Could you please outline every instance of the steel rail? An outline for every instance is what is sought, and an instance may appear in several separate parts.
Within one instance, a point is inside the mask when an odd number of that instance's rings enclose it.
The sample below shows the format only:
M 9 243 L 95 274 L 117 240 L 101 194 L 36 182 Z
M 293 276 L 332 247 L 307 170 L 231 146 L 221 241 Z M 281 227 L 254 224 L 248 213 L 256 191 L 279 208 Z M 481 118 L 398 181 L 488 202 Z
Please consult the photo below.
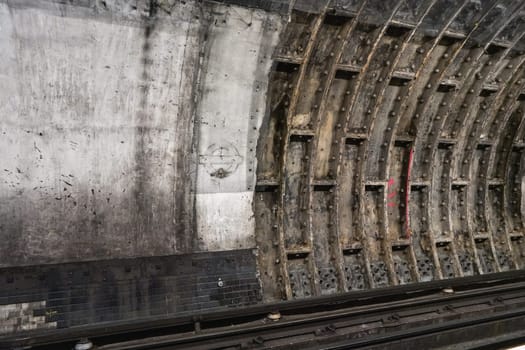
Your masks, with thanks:
M 133 339 L 144 338 L 154 334 L 172 334 L 178 330 L 193 331 L 211 325 L 207 332 L 226 324 L 237 325 L 248 324 L 252 321 L 264 319 L 267 313 L 273 310 L 279 310 L 285 318 L 300 315 L 314 321 L 314 313 L 323 313 L 315 316 L 317 321 L 332 317 L 366 316 L 375 313 L 391 313 L 402 308 L 414 308 L 426 305 L 451 302 L 485 296 L 489 293 L 517 291 L 521 293 L 525 285 L 525 271 L 512 271 L 512 272 L 445 280 L 386 288 L 363 292 L 350 292 L 338 296 L 322 297 L 251 307 L 240 310 L 234 309 L 200 315 L 191 315 L 180 317 L 159 317 L 123 322 L 114 322 L 57 330 L 48 330 L 37 333 L 0 338 L 0 348 L 35 347 L 53 344 L 57 350 L 59 345 L 85 337 L 97 339 L 116 337 L 123 339 Z M 456 294 L 444 295 L 439 292 L 446 287 L 455 288 Z M 278 322 L 270 325 L 282 327 L 285 322 Z
M 376 336 L 364 337 L 358 340 L 344 341 L 345 346 L 352 345 L 366 346 L 411 337 L 452 329 L 458 325 L 456 321 L 451 325 L 442 323 L 442 318 L 454 318 L 458 315 L 452 310 L 463 308 L 474 308 L 483 305 L 487 308 L 495 304 L 500 304 L 513 311 L 508 317 L 525 315 L 525 295 L 522 284 L 477 291 L 474 295 L 467 293 L 460 295 L 445 296 L 423 300 L 418 303 L 405 303 L 401 306 L 397 305 L 388 305 L 372 310 L 362 307 L 356 313 L 352 310 L 299 318 L 280 322 L 272 322 L 264 324 L 251 324 L 247 327 L 241 327 L 237 329 L 228 327 L 212 333 L 182 336 L 178 335 L 161 337 L 118 343 L 100 347 L 101 350 L 141 349 L 155 349 L 188 348 L 209 349 L 228 348 L 253 343 L 271 343 L 273 347 L 275 342 L 289 345 L 294 337 L 310 337 L 301 342 L 315 342 L 315 338 L 325 329 L 330 329 L 334 336 L 344 336 L 344 334 L 335 334 L 337 330 L 349 329 L 366 325 L 380 324 L 377 328 L 391 327 L 402 324 L 402 320 L 407 320 L 403 325 L 410 325 L 410 318 L 417 318 L 425 314 L 426 320 L 416 329 L 406 329 L 400 332 L 395 331 L 391 334 Z M 469 325 L 486 319 L 476 317 L 472 319 L 462 320 L 464 325 Z M 448 315 L 430 317 L 438 312 L 444 312 L 450 310 Z M 432 323 L 438 323 L 438 328 Z M 513 298 L 518 302 L 512 303 Z

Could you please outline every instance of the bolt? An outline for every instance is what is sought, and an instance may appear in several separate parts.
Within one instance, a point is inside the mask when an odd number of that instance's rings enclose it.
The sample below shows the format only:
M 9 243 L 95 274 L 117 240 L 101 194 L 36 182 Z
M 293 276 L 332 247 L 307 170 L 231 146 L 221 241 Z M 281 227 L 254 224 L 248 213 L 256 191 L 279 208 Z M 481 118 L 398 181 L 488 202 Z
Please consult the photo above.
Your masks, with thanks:
M 80 341 L 75 344 L 74 349 L 77 350 L 88 350 L 93 348 L 93 345 L 91 341 L 90 341 L 86 338 L 81 338 Z

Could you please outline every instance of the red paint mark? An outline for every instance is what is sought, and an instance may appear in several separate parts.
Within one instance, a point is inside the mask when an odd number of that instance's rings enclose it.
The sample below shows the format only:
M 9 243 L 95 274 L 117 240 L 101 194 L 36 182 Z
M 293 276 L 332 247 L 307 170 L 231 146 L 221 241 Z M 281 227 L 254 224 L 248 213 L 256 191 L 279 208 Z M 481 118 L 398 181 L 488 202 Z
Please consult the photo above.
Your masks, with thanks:
M 390 178 L 387 183 L 387 187 L 389 191 L 393 186 L 395 182 L 394 178 Z M 391 199 L 395 197 L 397 195 L 397 191 L 395 190 L 392 191 L 387 194 L 387 199 Z M 393 207 L 397 205 L 396 204 L 395 202 L 387 202 L 387 206 L 389 207 Z
M 409 239 L 411 236 L 409 212 L 410 189 L 410 177 L 414 151 L 413 146 L 410 150 L 407 171 L 405 195 L 405 215 L 406 233 L 406 237 Z

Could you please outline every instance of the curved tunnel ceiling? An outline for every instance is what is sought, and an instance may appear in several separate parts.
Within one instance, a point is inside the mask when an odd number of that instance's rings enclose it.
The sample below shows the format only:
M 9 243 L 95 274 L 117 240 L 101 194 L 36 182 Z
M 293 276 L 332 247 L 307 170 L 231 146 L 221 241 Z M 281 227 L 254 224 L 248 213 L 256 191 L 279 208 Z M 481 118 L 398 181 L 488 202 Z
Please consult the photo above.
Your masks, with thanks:
M 259 141 L 257 183 L 254 205 L 261 277 L 266 300 L 277 300 L 496 272 L 522 268 L 524 264 L 522 189 L 524 137 L 525 2 L 512 0 L 444 0 L 406 1 L 360 0 L 352 3 L 348 12 L 328 3 L 318 14 L 294 10 L 275 54 L 268 93 L 268 110 Z

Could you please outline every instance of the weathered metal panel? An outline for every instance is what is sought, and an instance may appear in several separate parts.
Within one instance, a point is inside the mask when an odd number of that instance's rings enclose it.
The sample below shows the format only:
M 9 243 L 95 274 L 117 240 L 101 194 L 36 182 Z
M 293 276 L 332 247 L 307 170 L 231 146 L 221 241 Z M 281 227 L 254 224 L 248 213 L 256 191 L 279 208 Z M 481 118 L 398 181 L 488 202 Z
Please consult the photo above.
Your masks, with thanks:
M 350 4 L 353 14 L 336 11 L 343 9 L 337 2 L 320 11 L 308 32 L 310 38 L 299 56 L 280 51 L 280 62 L 294 62 L 298 78 L 291 79 L 293 93 L 276 118 L 284 126 L 278 136 L 283 140 L 272 147 L 273 159 L 280 159 L 282 170 L 274 170 L 272 181 L 275 191 L 281 191 L 283 200 L 273 205 L 286 219 L 273 228 L 279 233 L 280 269 L 288 298 L 302 298 L 311 292 L 318 295 L 353 289 L 370 288 L 505 271 L 522 266 L 522 196 L 523 70 L 523 2 L 499 0 L 475 1 L 435 0 L 422 2 L 367 2 Z M 307 18 L 293 11 L 283 36 L 291 43 L 291 38 L 305 38 L 304 31 L 298 24 Z M 308 293 L 297 293 L 297 261 L 308 278 Z M 335 22 L 346 29 L 331 33 L 334 42 L 326 42 L 326 33 L 330 33 Z M 291 246 L 285 243 L 298 236 L 305 244 Z M 255 208 L 257 234 L 265 236 Z M 258 155 L 262 168 L 267 157 L 263 147 Z M 270 262 L 260 257 L 260 267 L 263 273 Z M 308 147 L 297 148 L 301 138 Z M 281 148 L 281 157 L 275 156 L 277 147 Z M 270 95 L 270 106 L 275 95 Z

